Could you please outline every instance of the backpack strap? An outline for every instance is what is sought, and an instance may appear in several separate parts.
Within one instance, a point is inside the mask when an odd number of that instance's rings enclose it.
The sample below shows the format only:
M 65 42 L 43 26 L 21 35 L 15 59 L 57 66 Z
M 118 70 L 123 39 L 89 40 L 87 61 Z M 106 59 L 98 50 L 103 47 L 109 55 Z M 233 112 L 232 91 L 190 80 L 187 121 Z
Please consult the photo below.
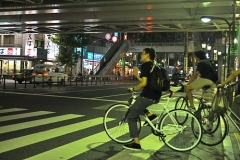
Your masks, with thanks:
M 157 61 L 153 61 L 153 63 L 152 67 L 150 71 L 150 73 L 152 73 L 157 63 L 155 62 Z
M 210 61 L 206 59 L 207 64 L 209 65 L 212 70 L 212 73 L 215 74 L 214 71 L 214 69 Z

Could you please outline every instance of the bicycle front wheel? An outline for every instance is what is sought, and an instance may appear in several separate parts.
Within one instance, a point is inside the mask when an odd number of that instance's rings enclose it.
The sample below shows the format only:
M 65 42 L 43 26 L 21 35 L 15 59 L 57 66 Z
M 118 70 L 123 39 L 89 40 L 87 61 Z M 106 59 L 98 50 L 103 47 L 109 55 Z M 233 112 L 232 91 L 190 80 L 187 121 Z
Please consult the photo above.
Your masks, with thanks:
M 108 108 L 106 112 L 105 113 L 103 120 L 104 129 L 109 137 L 114 141 L 118 143 L 128 143 L 132 141 L 134 139 L 130 138 L 129 131 L 129 127 L 127 121 L 127 114 L 129 107 L 128 105 L 124 104 L 115 104 Z M 137 122 L 138 130 L 139 133 L 141 129 L 141 124 L 140 117 Z
M 202 137 L 202 134 L 201 125 L 196 117 L 190 112 L 186 110 L 180 109 L 175 109 L 177 110 L 172 110 L 168 113 L 165 114 L 160 123 L 160 129 L 161 133 L 167 137 L 163 138 L 162 138 L 165 144 L 172 149 L 178 151 L 188 151 L 196 147 L 199 143 Z M 176 119 L 180 120 L 182 123 L 184 120 L 184 123 L 180 125 L 177 121 Z M 192 128 L 192 123 L 194 123 L 194 130 Z M 194 134 L 194 132 L 195 131 L 198 131 L 198 134 Z M 185 118 L 188 117 L 187 119 Z

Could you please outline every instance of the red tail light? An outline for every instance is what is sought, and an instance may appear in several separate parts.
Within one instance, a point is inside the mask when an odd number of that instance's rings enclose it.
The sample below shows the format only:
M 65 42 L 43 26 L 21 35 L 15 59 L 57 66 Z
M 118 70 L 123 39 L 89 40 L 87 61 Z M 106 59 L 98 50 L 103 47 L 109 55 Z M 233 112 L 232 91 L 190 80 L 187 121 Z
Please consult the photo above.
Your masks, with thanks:
M 48 72 L 44 72 L 43 75 L 44 77 L 48 77 L 49 75 L 49 73 Z
M 14 76 L 13 74 L 12 78 L 16 77 Z
M 23 77 L 26 78 L 26 76 Z
M 36 73 L 32 73 L 32 76 L 36 76 Z

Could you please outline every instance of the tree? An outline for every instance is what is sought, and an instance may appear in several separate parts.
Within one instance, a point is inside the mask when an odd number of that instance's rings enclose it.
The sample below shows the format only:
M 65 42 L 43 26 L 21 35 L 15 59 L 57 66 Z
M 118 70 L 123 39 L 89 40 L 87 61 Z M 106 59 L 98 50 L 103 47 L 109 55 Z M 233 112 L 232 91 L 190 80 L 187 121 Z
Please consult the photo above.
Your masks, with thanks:
M 80 47 L 82 48 L 86 46 L 91 43 L 91 36 L 88 34 L 59 34 L 54 37 L 51 37 L 52 42 L 57 44 L 58 46 L 59 44 L 59 54 L 57 57 L 58 62 L 62 65 L 66 65 L 66 67 L 71 68 L 73 67 L 71 66 L 75 66 L 78 61 L 79 56 L 80 56 L 82 62 L 83 54 L 82 50 L 80 55 L 79 55 L 75 52 L 74 53 L 74 48 Z M 82 71 L 82 67 L 81 65 L 81 69 Z

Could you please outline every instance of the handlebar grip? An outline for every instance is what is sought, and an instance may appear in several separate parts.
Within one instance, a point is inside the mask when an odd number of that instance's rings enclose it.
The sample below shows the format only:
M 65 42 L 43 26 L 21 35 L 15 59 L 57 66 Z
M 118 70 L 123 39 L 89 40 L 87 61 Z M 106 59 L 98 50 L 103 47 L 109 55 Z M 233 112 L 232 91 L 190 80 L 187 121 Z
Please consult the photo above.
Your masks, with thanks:
M 128 94 L 129 93 L 134 92 L 130 89 L 127 89 Z

